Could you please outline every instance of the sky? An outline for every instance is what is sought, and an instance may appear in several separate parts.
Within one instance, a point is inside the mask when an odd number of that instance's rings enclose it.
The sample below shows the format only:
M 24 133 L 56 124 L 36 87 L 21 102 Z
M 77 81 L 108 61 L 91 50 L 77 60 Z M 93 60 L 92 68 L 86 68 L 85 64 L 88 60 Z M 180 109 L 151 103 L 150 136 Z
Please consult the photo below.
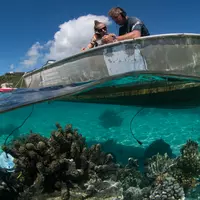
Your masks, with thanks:
M 126 0 L 100 0 L 96 1 L 88 0 L 81 1 L 73 0 L 64 0 L 0 0 L 0 7 L 0 75 L 10 71 L 28 71 L 42 66 L 49 60 L 59 60 L 80 52 L 80 49 L 88 44 L 93 33 L 93 21 L 96 19 L 105 22 L 108 26 L 108 30 L 113 33 L 118 34 L 118 27 L 108 16 L 108 10 L 114 6 L 119 6 L 126 10 L 128 16 L 135 16 L 142 20 L 148 28 L 151 34 L 180 33 L 200 33 L 200 26 L 199 24 L 200 14 L 199 10 L 200 4 L 199 0 L 188 1 L 184 0 L 140 0 L 136 1 Z

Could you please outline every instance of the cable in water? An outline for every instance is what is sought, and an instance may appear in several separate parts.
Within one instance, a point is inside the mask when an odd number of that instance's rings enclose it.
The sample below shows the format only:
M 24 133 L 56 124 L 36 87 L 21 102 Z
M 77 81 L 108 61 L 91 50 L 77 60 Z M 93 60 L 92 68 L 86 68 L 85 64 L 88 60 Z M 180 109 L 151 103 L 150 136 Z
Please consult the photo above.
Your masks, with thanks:
M 133 137 L 138 143 L 138 144 L 142 145 L 143 143 L 136 138 L 133 132 L 132 127 L 132 123 L 136 116 L 143 110 L 144 110 L 144 107 L 142 107 L 142 108 L 138 110 L 134 116 L 132 118 L 130 122 L 130 130 Z
M 28 119 L 32 114 L 34 109 L 34 104 L 32 104 L 32 108 L 30 113 L 29 114 L 22 123 L 22 124 L 11 131 L 11 132 L 6 138 L 4 142 L 4 146 L 6 146 L 7 141 L 10 136 L 17 130 L 23 126 Z

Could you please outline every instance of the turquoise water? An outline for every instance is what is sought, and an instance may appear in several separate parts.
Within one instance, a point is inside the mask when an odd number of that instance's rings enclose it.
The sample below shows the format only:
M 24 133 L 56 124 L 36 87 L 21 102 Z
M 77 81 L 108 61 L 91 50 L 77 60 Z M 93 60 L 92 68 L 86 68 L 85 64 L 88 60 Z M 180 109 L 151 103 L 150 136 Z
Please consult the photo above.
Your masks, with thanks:
M 200 140 L 199 132 L 200 122 L 200 107 L 181 109 L 141 108 L 143 107 L 103 104 L 81 103 L 76 103 L 60 101 L 54 99 L 54 101 L 48 101 L 52 98 L 64 95 L 70 95 L 74 92 L 82 93 L 95 87 L 120 86 L 131 83 L 136 79 L 128 77 L 115 80 L 110 80 L 105 82 L 97 83 L 76 84 L 69 86 L 63 86 L 55 88 L 21 89 L 11 93 L 0 95 L 0 145 L 3 145 L 10 134 L 8 141 L 9 142 L 18 137 L 23 136 L 31 132 L 41 134 L 42 136 L 49 137 L 52 131 L 57 129 L 55 125 L 57 122 L 63 127 L 68 124 L 72 124 L 73 128 L 77 128 L 79 133 L 83 135 L 89 145 L 100 143 L 102 144 L 102 149 L 108 153 L 113 153 L 113 157 L 117 160 L 118 163 L 127 164 L 129 158 L 132 157 L 138 160 L 140 172 L 144 172 L 144 157 L 162 150 L 169 153 L 172 157 L 180 155 L 180 148 L 190 139 L 199 142 Z M 156 81 L 156 77 L 140 76 L 136 85 L 146 81 Z M 173 156 L 167 146 L 161 142 L 148 149 L 149 146 L 155 141 L 160 139 L 171 146 Z M 132 133 L 143 144 L 141 145 L 134 139 Z M 166 81 L 164 77 L 158 81 Z M 138 114 L 133 120 L 136 113 Z M 197 190 L 196 195 L 199 195 Z
M 148 74 L 135 75 L 130 73 L 122 76 L 111 79 L 107 79 L 90 83 L 80 84 L 74 84 L 67 86 L 59 86 L 51 88 L 24 89 L 20 89 L 10 93 L 0 94 L 0 125 L 0 144 L 3 144 L 8 134 L 21 125 L 33 109 L 33 113 L 31 115 L 22 127 L 13 133 L 9 140 L 22 135 L 27 134 L 31 131 L 48 137 L 55 128 L 55 123 L 58 122 L 63 126 L 70 123 L 74 128 L 78 128 L 80 133 L 85 136 L 87 141 L 104 142 L 111 139 L 122 145 L 138 147 L 139 145 L 134 139 L 130 130 L 130 123 L 133 117 L 141 107 L 104 104 L 80 103 L 75 103 L 59 101 L 52 101 L 49 103 L 46 101 L 54 97 L 65 95 L 70 95 L 74 92 L 81 93 L 96 87 L 119 86 L 129 84 L 151 83 L 157 81 L 167 81 L 169 77 L 155 76 Z M 144 108 L 133 121 L 131 125 L 134 135 L 143 143 L 142 147 L 146 148 L 154 141 L 158 139 L 162 139 L 171 146 L 174 154 L 178 155 L 181 147 L 189 138 L 196 141 L 200 140 L 199 132 L 200 122 L 200 108 L 196 107 L 189 109 L 171 109 L 149 108 Z M 190 80 L 183 77 L 170 77 L 183 82 L 193 82 L 196 80 Z M 42 103 L 36 104 L 32 107 L 33 103 L 46 100 Z M 105 114 L 106 111 L 114 112 L 113 117 L 110 113 Z M 30 105 L 13 110 L 12 109 L 25 105 Z M 103 123 L 100 117 L 103 113 Z M 13 111 L 4 112 L 11 109 Z M 117 122 L 119 119 L 120 123 Z
M 109 105 L 78 103 L 73 103 L 67 102 L 55 101 L 50 103 L 46 102 L 34 105 L 33 113 L 22 127 L 11 136 L 10 139 L 30 132 L 39 133 L 45 136 L 49 136 L 51 132 L 55 129 L 55 123 L 58 122 L 63 126 L 69 123 L 73 125 L 74 128 L 78 128 L 79 132 L 84 136 L 85 136 L 87 141 L 91 141 L 103 142 L 110 139 L 114 139 L 117 143 L 125 145 L 138 147 L 139 145 L 133 138 L 130 131 L 130 122 L 135 113 L 141 108 L 132 106 Z M 168 109 L 146 108 L 140 113 L 137 116 L 133 121 L 132 128 L 136 137 L 143 142 L 143 147 L 146 147 L 155 140 L 161 138 L 171 146 L 174 154 L 178 155 L 181 147 L 188 139 L 192 139 L 198 141 L 200 137 L 199 133 L 200 127 L 200 109 L 199 107 L 191 109 Z M 13 129 L 19 126 L 30 113 L 32 109 L 32 105 L 0 114 L 0 132 L 1 130 L 0 139 L 0 144 L 3 144 L 6 137 Z M 120 126 L 112 126 L 112 119 L 109 115 L 104 117 L 106 121 L 110 121 L 111 127 L 107 128 L 103 127 L 99 118 L 102 113 L 108 109 L 114 111 L 123 120 Z

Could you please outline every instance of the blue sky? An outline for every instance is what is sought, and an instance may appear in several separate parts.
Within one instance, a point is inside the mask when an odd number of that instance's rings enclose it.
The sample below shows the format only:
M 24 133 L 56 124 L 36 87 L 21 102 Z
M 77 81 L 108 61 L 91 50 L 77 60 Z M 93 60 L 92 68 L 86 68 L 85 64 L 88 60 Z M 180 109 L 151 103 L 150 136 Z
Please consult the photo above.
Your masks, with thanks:
M 53 43 L 54 47 L 64 40 L 66 43 L 64 36 L 70 25 L 70 22 L 63 28 L 66 32 L 62 32 L 62 38 L 58 32 L 60 30 L 59 26 L 65 22 L 90 14 L 107 16 L 108 10 L 114 6 L 121 6 L 126 10 L 129 16 L 136 16 L 145 22 L 151 34 L 171 33 L 180 32 L 200 33 L 200 27 L 199 23 L 200 15 L 199 9 L 200 5 L 200 1 L 191 1 L 169 0 L 165 1 L 157 0 L 152 1 L 148 0 L 139 1 L 121 0 L 108 0 L 95 1 L 89 0 L 80 1 L 54 0 L 18 0 L 1 0 L 0 5 L 0 23 L 1 27 L 0 42 L 0 75 L 10 70 L 10 65 L 14 66 L 14 70 L 17 68 L 24 71 L 40 66 L 45 63 L 45 58 L 36 61 L 32 66 L 23 69 L 22 65 L 23 61 L 27 59 L 27 52 L 35 44 L 36 49 L 42 49 L 44 54 L 47 45 L 53 41 L 56 32 L 60 39 Z M 109 32 L 118 33 L 118 27 L 113 23 L 109 27 Z M 79 27 L 78 31 L 84 30 L 84 24 L 82 23 Z M 63 53 L 62 56 L 66 53 L 61 51 L 65 46 L 61 48 L 59 48 L 59 52 Z M 51 55 L 55 54 L 55 48 L 51 51 Z M 72 46 L 66 46 L 70 50 Z M 33 56 L 33 51 L 29 55 Z M 82 40 L 80 36 L 78 40 Z M 68 41 L 72 41 L 71 37 Z

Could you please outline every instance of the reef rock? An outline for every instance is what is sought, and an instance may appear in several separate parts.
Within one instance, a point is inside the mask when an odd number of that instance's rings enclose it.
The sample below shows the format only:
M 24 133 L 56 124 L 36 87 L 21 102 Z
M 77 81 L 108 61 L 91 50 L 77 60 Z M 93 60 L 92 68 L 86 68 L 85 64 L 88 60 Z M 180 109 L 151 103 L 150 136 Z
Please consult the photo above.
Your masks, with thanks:
M 124 193 L 124 200 L 131 200 L 132 199 L 137 200 L 141 200 L 142 198 L 142 190 L 138 188 L 132 187 L 128 188 Z
M 166 178 L 156 184 L 156 187 L 151 191 L 150 195 L 149 200 L 184 200 L 185 198 L 184 190 L 183 189 L 176 180 L 172 177 L 164 177 Z
M 102 181 L 101 179 L 96 179 L 94 180 L 92 179 L 85 184 L 86 188 L 86 191 L 90 197 L 91 196 L 96 197 L 100 199 L 105 199 L 111 197 L 117 199 L 122 199 L 123 195 L 123 191 L 122 184 L 120 182 L 116 182 L 111 180 L 106 180 Z

